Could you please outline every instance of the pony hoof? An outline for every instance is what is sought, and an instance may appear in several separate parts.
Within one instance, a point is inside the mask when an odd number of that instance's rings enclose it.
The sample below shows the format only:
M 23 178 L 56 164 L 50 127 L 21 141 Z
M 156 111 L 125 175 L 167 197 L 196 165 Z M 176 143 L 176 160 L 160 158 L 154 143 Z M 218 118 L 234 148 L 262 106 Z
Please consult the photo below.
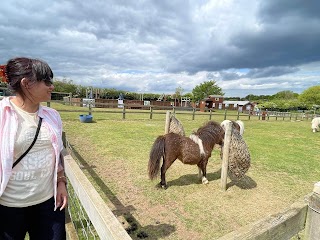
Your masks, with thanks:
M 208 184 L 209 182 L 207 179 L 203 179 L 202 182 L 202 184 Z
M 159 183 L 160 187 L 161 188 L 163 189 L 167 189 L 168 188 L 166 184 L 163 184 Z

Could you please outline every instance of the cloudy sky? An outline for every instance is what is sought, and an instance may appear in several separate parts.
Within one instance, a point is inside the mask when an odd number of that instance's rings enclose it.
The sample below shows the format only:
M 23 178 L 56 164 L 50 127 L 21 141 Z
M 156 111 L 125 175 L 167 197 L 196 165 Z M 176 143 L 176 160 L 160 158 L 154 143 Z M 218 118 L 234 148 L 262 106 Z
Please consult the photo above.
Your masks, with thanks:
M 0 3 L 0 64 L 5 64 L 9 58 L 20 56 L 39 58 L 47 61 L 52 68 L 56 78 L 66 78 L 84 86 L 111 88 L 133 92 L 150 93 L 174 93 L 177 87 L 181 87 L 184 93 L 191 92 L 194 87 L 206 81 L 215 80 L 226 96 L 267 95 L 287 90 L 299 93 L 311 86 L 320 85 L 320 1 L 316 0 L 162 0 L 72 0 L 68 1 L 60 0 L 7 0 Z

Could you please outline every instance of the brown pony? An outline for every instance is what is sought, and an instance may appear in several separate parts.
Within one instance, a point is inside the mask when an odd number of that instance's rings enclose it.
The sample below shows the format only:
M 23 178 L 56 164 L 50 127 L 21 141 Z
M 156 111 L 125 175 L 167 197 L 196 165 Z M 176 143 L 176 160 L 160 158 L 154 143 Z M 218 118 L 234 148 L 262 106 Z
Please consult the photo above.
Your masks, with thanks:
M 202 183 L 207 185 L 208 181 L 206 175 L 206 169 L 207 163 L 215 144 L 222 145 L 224 138 L 224 131 L 220 124 L 214 121 L 210 121 L 188 137 L 182 136 L 175 133 L 169 133 L 158 137 L 153 144 L 150 152 L 150 156 L 148 164 L 148 170 L 149 178 L 152 180 L 157 177 L 160 170 L 160 159 L 164 159 L 161 168 L 161 179 L 160 186 L 166 190 L 167 186 L 165 177 L 165 173 L 175 160 L 178 159 L 185 164 L 197 165 L 199 169 L 200 174 L 202 170 Z

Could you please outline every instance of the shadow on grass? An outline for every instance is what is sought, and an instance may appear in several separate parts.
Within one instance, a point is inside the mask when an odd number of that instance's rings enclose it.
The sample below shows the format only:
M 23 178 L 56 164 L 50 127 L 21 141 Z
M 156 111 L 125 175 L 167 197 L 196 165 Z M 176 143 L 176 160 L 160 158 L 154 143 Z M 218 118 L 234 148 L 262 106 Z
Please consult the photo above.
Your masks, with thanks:
M 173 225 L 165 224 L 147 225 L 149 226 L 142 227 L 137 220 L 133 216 L 132 212 L 136 210 L 132 205 L 128 206 L 124 206 L 121 202 L 102 180 L 94 170 L 95 166 L 89 165 L 73 147 L 70 143 L 69 146 L 73 156 L 78 160 L 78 163 L 81 169 L 85 169 L 88 172 L 100 189 L 115 207 L 117 209 L 112 212 L 117 216 L 123 216 L 127 222 L 129 226 L 126 230 L 132 239 L 145 239 L 145 238 L 154 240 L 168 236 L 175 231 L 175 227 Z M 152 236 L 152 232 L 157 232 L 158 237 Z
M 188 174 L 186 175 L 181 176 L 177 179 L 175 179 L 167 182 L 168 187 L 173 186 L 183 186 L 197 184 L 202 184 L 200 178 L 199 180 L 198 174 Z M 244 176 L 242 179 L 238 180 L 231 180 L 231 182 L 227 183 L 227 188 L 229 188 L 233 186 L 236 186 L 242 189 L 250 189 L 254 188 L 258 185 L 257 184 L 252 178 L 248 176 Z M 221 179 L 221 169 L 219 169 L 219 170 L 213 173 L 207 173 L 207 178 L 209 182 Z
M 172 180 L 167 182 L 168 187 L 173 186 L 183 186 L 197 184 L 202 184 L 201 180 L 198 176 L 198 173 L 194 174 L 188 174 L 181 176 L 177 179 Z M 213 173 L 207 173 L 207 178 L 209 182 L 212 181 L 219 179 L 221 175 L 221 170 L 219 170 Z M 195 167 L 195 171 L 198 171 L 197 167 L 196 169 Z
M 257 183 L 250 177 L 248 176 L 244 176 L 242 179 L 238 180 L 232 180 L 231 182 L 227 183 L 227 188 L 229 188 L 233 186 L 236 186 L 242 189 L 251 189 L 257 187 Z

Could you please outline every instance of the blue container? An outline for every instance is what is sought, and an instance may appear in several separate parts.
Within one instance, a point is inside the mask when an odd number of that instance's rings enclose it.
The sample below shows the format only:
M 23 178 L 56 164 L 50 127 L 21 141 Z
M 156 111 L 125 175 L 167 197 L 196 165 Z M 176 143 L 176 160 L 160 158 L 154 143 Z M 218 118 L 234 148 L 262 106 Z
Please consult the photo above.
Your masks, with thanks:
M 80 122 L 85 123 L 91 123 L 92 121 L 93 116 L 91 115 L 79 115 L 80 121 Z

